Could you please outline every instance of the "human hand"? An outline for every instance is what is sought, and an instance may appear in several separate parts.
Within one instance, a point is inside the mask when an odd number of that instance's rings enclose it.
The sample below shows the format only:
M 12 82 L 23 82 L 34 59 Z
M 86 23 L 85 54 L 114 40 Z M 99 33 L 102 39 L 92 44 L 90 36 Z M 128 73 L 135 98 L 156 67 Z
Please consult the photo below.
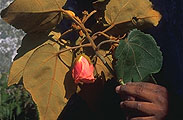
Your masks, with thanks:
M 132 83 L 128 83 L 125 85 L 117 86 L 116 88 L 116 92 L 120 94 L 122 99 L 122 101 L 120 104 L 121 108 L 123 108 L 124 109 L 127 116 L 127 119 L 132 120 L 161 120 L 165 119 L 165 118 L 168 113 L 168 93 L 166 89 L 164 87 L 150 83 L 142 82 L 134 82 Z

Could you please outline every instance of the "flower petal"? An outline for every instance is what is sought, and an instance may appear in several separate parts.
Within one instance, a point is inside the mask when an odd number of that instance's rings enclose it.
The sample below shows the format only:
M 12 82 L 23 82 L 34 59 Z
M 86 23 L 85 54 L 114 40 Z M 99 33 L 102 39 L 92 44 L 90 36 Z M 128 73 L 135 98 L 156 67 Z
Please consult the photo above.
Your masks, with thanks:
M 88 83 L 92 83 L 96 80 L 95 79 L 93 74 L 94 70 L 93 64 L 90 64 L 88 60 L 83 56 L 80 56 L 79 58 L 75 63 L 74 67 L 72 71 L 72 75 L 75 81 L 75 83 L 81 83 L 79 82 Z

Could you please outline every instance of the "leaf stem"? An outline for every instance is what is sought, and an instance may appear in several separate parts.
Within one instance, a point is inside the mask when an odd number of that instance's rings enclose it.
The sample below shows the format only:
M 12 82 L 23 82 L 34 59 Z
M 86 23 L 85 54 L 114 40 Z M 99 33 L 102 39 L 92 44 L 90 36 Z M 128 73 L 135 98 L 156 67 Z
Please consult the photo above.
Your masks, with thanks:
M 155 84 L 158 84 L 153 75 L 152 74 L 150 75 L 152 79 Z
M 126 85 L 123 80 L 124 79 L 120 79 L 119 81 L 120 85 Z

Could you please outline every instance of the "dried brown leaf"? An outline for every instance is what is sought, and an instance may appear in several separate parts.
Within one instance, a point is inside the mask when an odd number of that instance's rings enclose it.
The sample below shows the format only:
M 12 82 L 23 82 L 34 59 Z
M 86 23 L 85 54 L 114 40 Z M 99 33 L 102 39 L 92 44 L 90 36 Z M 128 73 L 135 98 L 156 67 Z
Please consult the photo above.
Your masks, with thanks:
M 72 60 L 72 53 L 69 51 L 62 53 L 59 58 L 58 55 L 58 50 L 51 45 L 51 44 L 47 44 L 42 46 L 35 51 L 34 52 L 28 61 L 25 68 L 23 75 L 23 80 L 25 88 L 30 92 L 34 101 L 37 105 L 39 113 L 40 119 L 41 120 L 56 120 L 62 110 L 66 104 L 68 100 L 66 97 L 65 80 L 69 81 L 67 80 L 74 81 L 71 79 L 67 79 L 66 75 L 69 71 L 70 70 L 68 66 L 71 66 Z M 75 87 L 76 89 L 76 85 L 74 86 L 69 86 L 71 87 Z M 70 92 L 76 92 L 71 90 Z
M 61 7 L 65 5 L 66 0 L 15 0 L 14 2 L 9 5 L 6 9 L 2 10 L 1 15 L 2 18 L 8 23 L 12 25 L 18 29 L 22 29 L 26 32 L 30 32 L 41 31 L 49 30 L 56 26 L 61 20 L 62 20 L 63 16 L 62 12 L 60 11 Z

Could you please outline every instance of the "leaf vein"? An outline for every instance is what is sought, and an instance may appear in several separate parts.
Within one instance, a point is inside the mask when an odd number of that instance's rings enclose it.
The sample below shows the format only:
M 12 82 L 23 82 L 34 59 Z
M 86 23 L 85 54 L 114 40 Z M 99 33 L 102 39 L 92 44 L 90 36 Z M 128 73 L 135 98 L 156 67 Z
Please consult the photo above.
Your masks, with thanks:
M 136 58 L 135 53 L 132 47 L 128 44 L 132 51 L 134 58 L 133 56 L 134 60 L 134 64 L 135 63 L 134 67 L 135 67 L 140 78 L 142 81 L 142 77 L 140 73 L 140 72 L 136 63 Z
M 55 78 L 57 65 L 58 60 L 57 62 L 58 59 L 56 57 L 55 62 L 54 70 L 53 75 L 53 76 L 51 80 L 52 80 L 51 83 L 50 89 L 49 93 L 47 107 L 46 105 L 46 110 L 44 115 L 44 119 L 46 119 L 46 115 L 48 110 L 48 107 L 50 103 L 50 100 L 53 87 L 54 82 L 53 82 Z
M 154 56 L 147 50 L 143 47 L 135 43 L 131 43 L 129 44 L 134 45 L 142 49 L 152 57 L 154 58 Z

